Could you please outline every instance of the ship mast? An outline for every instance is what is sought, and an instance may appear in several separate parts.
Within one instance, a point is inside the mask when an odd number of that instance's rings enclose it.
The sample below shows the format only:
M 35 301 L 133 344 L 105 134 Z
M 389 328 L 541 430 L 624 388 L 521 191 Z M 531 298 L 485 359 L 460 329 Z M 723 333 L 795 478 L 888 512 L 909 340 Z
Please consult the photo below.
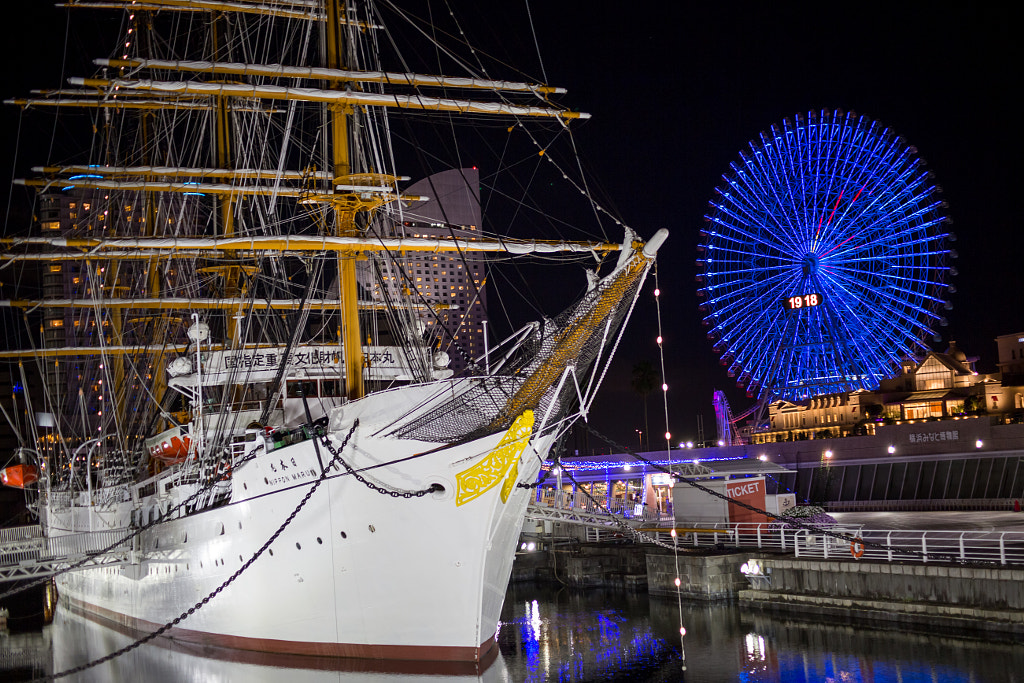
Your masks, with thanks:
M 344 356 L 346 392 L 349 399 L 357 399 L 364 395 L 362 342 L 359 327 L 357 292 L 356 259 L 354 254 L 338 253 L 338 262 L 340 303 L 340 333 Z M 345 184 L 351 172 L 348 117 L 352 112 L 352 105 L 338 103 L 328 105 L 331 117 L 332 145 L 332 164 L 335 186 Z M 342 51 L 345 46 L 342 30 L 342 0 L 325 0 L 327 68 L 332 69 L 343 69 Z M 334 202 L 336 235 L 343 237 L 358 237 L 355 212 L 347 209 L 347 203 Z M 344 88 L 338 81 L 327 85 L 334 90 Z

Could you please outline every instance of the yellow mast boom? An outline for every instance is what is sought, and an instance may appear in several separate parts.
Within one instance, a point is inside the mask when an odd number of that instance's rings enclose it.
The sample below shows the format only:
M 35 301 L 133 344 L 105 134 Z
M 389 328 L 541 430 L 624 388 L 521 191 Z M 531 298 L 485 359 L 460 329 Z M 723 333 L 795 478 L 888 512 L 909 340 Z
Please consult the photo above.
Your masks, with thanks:
M 450 111 L 464 113 L 569 119 L 588 119 L 589 114 L 546 107 L 515 105 L 499 101 L 479 101 L 432 97 L 417 94 L 409 95 L 370 93 L 356 91 L 284 86 L 211 83 L 192 81 L 171 81 L 83 78 L 69 78 L 69 84 L 106 90 L 116 88 L 127 91 L 158 92 L 176 96 L 185 95 L 214 95 L 220 97 L 230 97 L 315 102 L 344 106 L 375 106 L 422 110 Z
M 94 65 L 115 68 L 138 69 L 154 69 L 226 75 L 255 76 L 275 78 L 300 78 L 333 82 L 359 82 L 416 87 L 435 87 L 495 90 L 518 92 L 561 94 L 567 93 L 564 88 L 522 82 L 381 71 L 356 71 L 330 68 L 289 66 L 280 64 L 250 64 L 233 62 L 192 61 L 188 60 L 94 59 Z

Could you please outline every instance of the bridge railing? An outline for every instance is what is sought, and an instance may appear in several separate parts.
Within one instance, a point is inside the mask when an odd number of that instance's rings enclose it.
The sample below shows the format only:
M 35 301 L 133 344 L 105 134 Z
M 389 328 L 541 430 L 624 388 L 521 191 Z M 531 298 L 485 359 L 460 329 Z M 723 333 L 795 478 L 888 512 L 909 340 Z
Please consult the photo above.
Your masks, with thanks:
M 1024 531 L 920 530 L 867 529 L 858 525 L 850 526 L 834 525 L 826 529 L 836 536 L 802 528 L 783 528 L 770 524 L 732 524 L 718 523 L 676 527 L 679 546 L 713 548 L 718 547 L 787 552 L 801 558 L 868 560 L 891 562 L 994 563 L 1002 565 L 1024 565 Z M 661 540 L 671 544 L 673 538 L 667 530 L 651 532 Z
M 46 550 L 47 556 L 55 558 L 72 557 L 98 551 L 113 546 L 109 552 L 125 552 L 132 549 L 132 539 L 126 539 L 127 531 L 121 528 L 120 530 L 106 530 L 56 536 L 47 538 Z
M 580 491 L 575 492 L 564 491 L 553 493 L 546 492 L 536 500 L 535 504 L 570 510 L 579 510 L 589 513 L 598 514 L 607 512 L 625 519 L 653 522 L 659 520 L 660 516 L 657 510 L 645 504 L 620 498 L 609 498 L 605 496 L 592 496 Z

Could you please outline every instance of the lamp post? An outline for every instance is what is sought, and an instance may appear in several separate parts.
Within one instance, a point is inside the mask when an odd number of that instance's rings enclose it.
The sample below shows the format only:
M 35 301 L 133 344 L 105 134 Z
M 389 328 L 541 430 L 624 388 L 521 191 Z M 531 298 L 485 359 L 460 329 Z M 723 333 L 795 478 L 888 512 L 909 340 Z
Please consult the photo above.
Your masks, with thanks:
M 635 431 L 638 435 L 638 451 L 642 451 L 643 444 L 642 441 L 642 437 L 643 431 L 638 429 L 635 429 Z

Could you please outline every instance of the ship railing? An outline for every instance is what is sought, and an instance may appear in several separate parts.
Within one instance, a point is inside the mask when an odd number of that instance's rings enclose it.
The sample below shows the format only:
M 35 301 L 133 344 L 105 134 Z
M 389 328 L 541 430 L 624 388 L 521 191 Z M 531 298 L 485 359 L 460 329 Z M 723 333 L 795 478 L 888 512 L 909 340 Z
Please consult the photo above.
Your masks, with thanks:
M 0 545 L 4 545 L 8 544 L 42 537 L 42 530 L 40 525 L 29 525 L 16 527 L 0 528 Z
M 56 491 L 52 490 L 42 492 L 41 497 L 47 506 L 56 510 L 66 510 L 71 507 L 72 501 L 78 492 L 66 491 L 68 490 Z
M 41 526 L 37 525 L 0 529 L 0 568 L 37 560 L 44 552 L 46 540 L 43 536 Z
M 92 553 L 109 548 L 108 553 L 126 553 L 132 549 L 132 540 L 127 529 L 116 529 L 69 534 L 45 538 L 45 556 L 51 558 L 71 558 Z
M 987 563 L 1003 565 L 1024 565 L 1024 531 L 868 529 L 861 525 L 830 525 L 816 529 L 781 527 L 777 524 L 761 523 L 704 523 L 696 522 L 675 522 L 678 545 L 692 548 L 729 549 L 790 553 L 796 558 L 816 558 L 832 560 L 941 563 Z M 669 528 L 649 531 L 659 541 L 673 543 Z

